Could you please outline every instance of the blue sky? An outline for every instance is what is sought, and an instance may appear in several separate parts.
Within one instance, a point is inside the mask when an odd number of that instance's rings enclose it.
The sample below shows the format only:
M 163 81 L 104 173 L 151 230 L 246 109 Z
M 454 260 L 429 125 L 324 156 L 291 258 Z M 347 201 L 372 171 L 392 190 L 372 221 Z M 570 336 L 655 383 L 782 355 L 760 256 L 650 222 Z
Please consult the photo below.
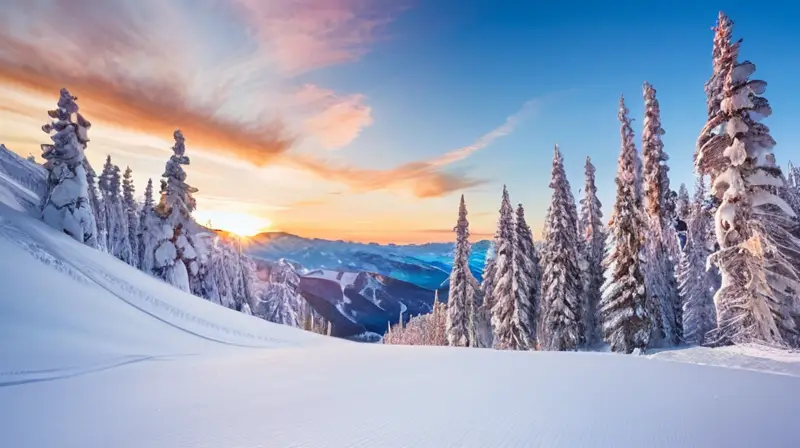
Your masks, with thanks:
M 0 51 L 0 96 L 29 104 L 50 104 L 50 88 L 64 82 L 86 99 L 83 111 L 96 125 L 90 160 L 102 160 L 108 152 L 121 164 L 131 164 L 142 186 L 147 177 L 159 175 L 169 147 L 170 126 L 182 126 L 196 155 L 188 176 L 200 190 L 198 198 L 200 216 L 223 222 L 261 216 L 274 229 L 328 238 L 402 242 L 450 239 L 460 193 L 465 193 L 473 232 L 481 238 L 493 233 L 502 186 L 507 183 L 514 203 L 524 203 L 534 233 L 538 235 L 550 196 L 549 183 L 553 144 L 559 143 L 576 197 L 583 183 L 583 163 L 588 154 L 596 165 L 600 198 L 608 212 L 613 201 L 616 160 L 620 146 L 617 112 L 619 96 L 624 93 L 639 141 L 643 113 L 642 82 L 646 80 L 657 88 L 674 190 L 682 181 L 691 186 L 693 145 L 706 116 L 703 84 L 710 74 L 713 27 L 720 6 L 735 21 L 734 38 L 745 38 L 740 56 L 757 64 L 757 78 L 766 80 L 775 115 L 766 121 L 778 143 L 775 155 L 783 165 L 792 157 L 798 160 L 795 75 L 799 39 L 789 28 L 795 9 L 786 2 L 612 2 L 549 2 L 462 0 L 418 0 L 401 8 L 398 2 L 355 0 L 261 2 L 246 0 L 204 2 L 200 8 L 184 1 L 160 2 L 149 0 L 136 4 L 113 1 L 86 17 L 75 17 L 75 24 L 42 28 L 54 38 L 72 39 L 90 46 L 91 56 L 79 54 L 52 67 L 52 59 L 26 60 L 26 67 L 49 67 L 36 82 L 15 75 L 30 51 Z M 0 127 L 0 140 L 26 155 L 44 136 L 35 133 L 45 116 L 33 106 L 11 112 L 20 125 Z M 13 22 L 46 24 L 45 4 L 65 5 L 64 14 L 79 9 L 66 0 L 35 0 L 31 8 L 0 0 Z M 281 120 L 292 140 L 286 144 L 264 143 L 265 127 L 243 141 L 232 137 L 237 126 L 261 125 L 271 119 Z M 120 112 L 119 100 L 145 89 L 156 85 L 168 100 L 136 99 L 137 110 Z M 46 44 L 24 28 L 1 43 L 15 49 L 24 41 L 38 48 Z M 86 60 L 91 69 L 67 71 L 74 59 Z M 98 70 L 111 60 L 123 62 L 119 71 Z M 60 69 L 71 76 L 66 80 L 51 75 Z M 130 32 L 110 39 L 117 27 Z M 117 14 L 124 9 L 140 11 L 140 15 Z M 109 85 L 95 89 L 97 77 Z M 199 117 L 185 111 L 207 111 Z M 113 27 L 86 26 L 109 22 Z

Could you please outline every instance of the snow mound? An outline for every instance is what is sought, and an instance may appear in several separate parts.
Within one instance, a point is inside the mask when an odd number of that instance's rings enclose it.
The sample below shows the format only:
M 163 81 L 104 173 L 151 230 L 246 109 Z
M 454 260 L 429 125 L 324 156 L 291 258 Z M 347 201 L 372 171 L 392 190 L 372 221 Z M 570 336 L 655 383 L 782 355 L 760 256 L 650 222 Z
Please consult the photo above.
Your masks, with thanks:
M 797 415 L 800 391 L 799 355 L 751 348 L 715 350 L 698 348 L 638 356 L 592 353 L 510 352 L 479 349 L 389 346 L 341 341 L 266 322 L 188 295 L 109 256 L 77 243 L 19 210 L 16 191 L 0 178 L 0 334 L 0 432 L 5 447 L 75 446 L 84 448 L 195 447 L 449 447 L 472 448 L 509 447 L 618 447 L 749 446 L 794 447 L 800 436 Z M 730 368 L 704 366 L 699 363 L 734 366 Z

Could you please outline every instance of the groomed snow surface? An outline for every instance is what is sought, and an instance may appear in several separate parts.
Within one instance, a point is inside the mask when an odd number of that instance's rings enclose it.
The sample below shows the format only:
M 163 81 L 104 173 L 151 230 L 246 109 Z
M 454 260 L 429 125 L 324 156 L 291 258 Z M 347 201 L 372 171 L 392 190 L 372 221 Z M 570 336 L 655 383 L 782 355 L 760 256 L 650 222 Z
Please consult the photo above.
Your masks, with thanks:
M 509 352 L 478 349 L 368 345 L 329 338 L 262 321 L 183 293 L 104 254 L 84 246 L 28 216 L 22 203 L 12 204 L 19 188 L 0 177 L 0 446 L 17 448 L 38 447 L 124 448 L 163 447 L 375 447 L 447 448 L 545 447 L 797 447 L 800 434 L 800 355 L 750 347 L 713 350 L 701 348 L 667 351 L 644 357 L 597 353 Z

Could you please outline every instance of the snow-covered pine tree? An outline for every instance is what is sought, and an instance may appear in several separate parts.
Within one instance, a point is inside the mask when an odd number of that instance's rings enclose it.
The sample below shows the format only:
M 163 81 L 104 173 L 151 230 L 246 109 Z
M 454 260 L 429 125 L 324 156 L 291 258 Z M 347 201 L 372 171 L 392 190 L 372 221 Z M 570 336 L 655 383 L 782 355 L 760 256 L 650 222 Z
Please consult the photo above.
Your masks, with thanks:
M 148 179 L 143 201 L 139 217 L 137 240 L 139 263 L 139 269 L 151 275 L 154 267 L 154 260 L 153 256 L 155 248 L 156 241 L 153 237 L 153 233 L 149 225 L 152 223 L 154 204 L 152 179 Z
M 597 307 L 600 300 L 600 289 L 604 281 L 602 265 L 605 249 L 606 232 L 602 222 L 602 206 L 598 198 L 595 177 L 595 167 L 587 156 L 585 167 L 585 197 L 580 200 L 581 210 L 579 225 L 580 233 L 579 237 L 582 241 L 583 255 L 587 267 L 583 274 L 584 284 L 584 311 L 582 315 L 583 326 L 585 334 L 583 339 L 588 346 L 592 346 L 599 341 L 601 337 L 597 323 Z
M 675 265 L 670 256 L 678 257 L 677 238 L 671 222 L 673 218 L 667 208 L 667 200 L 670 193 L 667 162 L 668 156 L 663 150 L 663 144 L 661 137 L 664 133 L 660 120 L 660 109 L 655 90 L 650 84 L 645 82 L 643 86 L 645 109 L 642 138 L 642 151 L 644 162 L 644 201 L 646 216 L 645 260 L 644 271 L 647 290 L 650 296 L 657 298 L 657 305 L 652 311 L 651 317 L 655 325 L 654 333 L 651 337 L 651 344 L 671 346 L 680 343 L 682 334 L 682 305 L 675 276 Z
M 542 273 L 539 252 L 534 243 L 532 230 L 527 223 L 522 204 L 518 204 L 516 212 L 515 231 L 514 261 L 516 290 L 522 290 L 521 286 L 526 282 L 530 283 L 527 289 L 531 329 L 530 334 L 530 342 L 531 348 L 535 348 L 537 339 L 537 324 L 540 307 Z M 518 302 L 523 302 L 518 291 Z
M 97 235 L 96 240 L 96 248 L 102 251 L 107 251 L 106 245 L 107 235 L 105 227 L 106 220 L 104 206 L 102 203 L 101 196 L 97 187 L 97 176 L 95 171 L 89 162 L 85 157 L 83 163 L 87 176 L 87 188 L 96 226 L 95 235 Z
M 110 254 L 131 265 L 135 265 L 134 258 L 129 239 L 128 222 L 124 209 L 121 187 L 120 168 L 113 164 L 109 155 L 106 160 L 100 179 L 100 190 L 103 196 L 104 214 L 106 218 L 105 226 L 107 230 L 106 237 L 106 246 Z
M 676 270 L 680 293 L 683 300 L 683 318 L 684 341 L 690 344 L 702 344 L 705 340 L 705 335 L 716 326 L 716 313 L 713 300 L 714 285 L 713 272 L 706 270 L 706 261 L 711 252 L 707 246 L 707 237 L 709 233 L 710 222 L 702 205 L 706 195 L 705 183 L 703 177 L 698 177 L 696 184 L 695 196 L 688 225 L 689 231 L 689 238 Z
M 139 247 L 138 243 L 139 225 L 139 208 L 134 196 L 135 189 L 132 177 L 132 170 L 127 166 L 123 176 L 122 188 L 123 190 L 122 204 L 127 219 L 128 235 L 128 239 L 130 246 L 131 254 L 129 263 L 138 268 L 139 266 Z
M 76 102 L 77 98 L 72 96 L 66 88 L 61 88 L 57 109 L 49 110 L 48 115 L 55 120 L 42 126 L 42 130 L 49 135 L 54 144 L 41 144 L 42 156 L 45 161 L 44 167 L 48 170 L 47 189 L 42 201 L 41 208 L 43 221 L 50 226 L 65 233 L 80 242 L 93 247 L 97 246 L 96 225 L 88 190 L 87 175 L 84 167 L 85 151 L 88 140 L 87 132 L 91 125 L 79 112 L 79 108 Z
M 641 200 L 637 195 L 635 186 L 636 154 L 633 132 L 623 98 L 621 98 L 619 114 L 622 144 L 616 179 L 617 193 L 612 213 L 612 222 L 609 232 L 609 240 L 612 244 L 604 263 L 606 270 L 606 280 L 602 288 L 602 295 L 598 310 L 603 336 L 613 352 L 632 353 L 635 349 L 644 350 L 648 345 L 652 329 L 652 322 L 649 314 L 650 302 L 648 298 L 642 269 L 640 256 L 644 242 L 644 231 L 645 223 L 641 211 Z
M 166 164 L 163 176 L 160 202 L 154 209 L 153 215 L 155 219 L 150 231 L 155 232 L 156 243 L 154 249 L 154 271 L 160 278 L 182 290 L 190 293 L 190 278 L 198 273 L 200 267 L 196 261 L 197 255 L 192 241 L 198 227 L 191 215 L 197 205 L 193 195 L 198 190 L 186 184 L 186 173 L 181 166 L 190 164 L 190 158 L 185 155 L 185 138 L 179 129 L 173 133 L 175 143 L 172 149 L 174 153 Z
M 577 208 L 564 167 L 562 154 L 556 144 L 554 151 L 552 178 L 549 186 L 553 191 L 547 225 L 545 245 L 541 258 L 543 270 L 541 303 L 540 307 L 542 315 L 538 338 L 542 350 L 575 350 L 582 339 L 582 281 L 579 263 L 579 249 L 580 243 L 577 232 L 578 217 Z
M 683 183 L 681 183 L 677 196 L 676 207 L 676 213 L 678 218 L 685 221 L 690 216 L 691 212 L 691 199 L 688 192 L 687 186 Z
M 778 190 L 779 195 L 792 209 L 797 216 L 800 216 L 800 179 L 798 179 L 796 173 L 800 173 L 799 169 L 794 167 L 790 161 L 788 166 L 786 180 L 786 185 Z
M 800 240 L 794 213 L 789 205 L 776 194 L 785 182 L 771 149 L 776 145 L 767 128 L 760 120 L 771 115 L 772 109 L 764 96 L 767 82 L 748 79 L 756 71 L 753 62 L 737 62 L 740 42 L 722 49 L 719 64 L 726 69 L 720 111 L 703 129 L 695 157 L 697 172 L 712 177 L 711 192 L 720 202 L 715 217 L 715 228 L 720 250 L 711 256 L 710 261 L 719 267 L 722 277 L 722 286 L 715 296 L 717 327 L 707 336 L 712 345 L 756 342 L 775 345 L 800 345 L 797 291 L 800 291 Z M 703 138 L 710 131 L 711 137 Z
M 493 343 L 495 348 L 504 349 L 527 349 L 530 345 L 530 325 L 519 321 L 517 311 L 513 275 L 515 227 L 514 218 L 514 212 L 506 186 L 504 185 L 495 239 L 496 256 L 491 301 L 491 323 L 493 331 Z
M 257 298 L 257 302 L 254 308 L 254 314 L 268 321 L 300 328 L 302 324 L 301 315 L 303 311 L 305 301 L 298 291 L 300 279 L 293 265 L 285 259 L 280 259 L 271 269 L 269 276 L 269 282 L 264 290 Z
M 459 206 L 459 215 L 457 224 L 454 228 L 456 235 L 456 241 L 454 249 L 454 259 L 450 277 L 450 284 L 446 325 L 446 330 L 448 342 L 450 346 L 471 347 L 477 346 L 476 331 L 476 322 L 478 303 L 478 292 L 475 287 L 475 282 L 469 267 L 469 260 L 471 248 L 469 240 L 469 223 L 467 219 L 467 211 L 463 194 Z
M 480 287 L 480 291 L 483 298 L 484 305 L 490 310 L 492 305 L 491 300 L 493 290 L 493 286 L 495 267 L 495 260 L 496 256 L 495 241 L 492 241 L 489 246 L 485 255 L 485 259 L 482 274 L 482 281 Z
M 527 350 L 536 347 L 535 305 L 538 301 L 539 286 L 538 257 L 534 251 L 532 234 L 525 220 L 524 209 L 520 203 L 516 212 L 516 223 L 511 222 L 513 233 L 511 243 L 511 250 L 507 252 L 511 255 L 511 294 L 497 296 L 492 312 L 492 322 L 494 330 L 494 345 L 500 349 Z M 507 192 L 504 190 L 503 203 L 501 207 L 501 221 L 506 210 Z M 501 254 L 505 247 L 501 242 Z
M 434 301 L 431 316 L 431 345 L 442 346 L 448 345 L 447 334 L 447 305 L 439 300 L 438 289 L 436 289 L 434 293 Z

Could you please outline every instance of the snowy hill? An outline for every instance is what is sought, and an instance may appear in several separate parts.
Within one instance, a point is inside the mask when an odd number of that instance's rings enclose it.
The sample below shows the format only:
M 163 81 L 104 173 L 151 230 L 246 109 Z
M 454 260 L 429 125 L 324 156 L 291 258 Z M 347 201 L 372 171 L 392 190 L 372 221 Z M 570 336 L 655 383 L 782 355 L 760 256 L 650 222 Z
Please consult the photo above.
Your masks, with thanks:
M 36 195 L 5 174 L 0 177 L 0 430 L 3 447 L 146 447 L 430 447 L 676 447 L 699 446 L 750 447 L 795 447 L 800 436 L 797 415 L 800 398 L 800 355 L 754 348 L 691 349 L 636 356 L 595 353 L 509 352 L 478 349 L 389 346 L 348 342 L 266 322 L 188 295 L 111 257 L 80 244 L 31 217 L 25 205 Z M 350 278 L 338 286 L 358 283 Z
M 251 256 L 273 261 L 283 258 L 297 263 L 310 270 L 318 269 L 351 272 L 371 272 L 420 286 L 431 291 L 446 286 L 452 265 L 453 243 L 434 243 L 407 245 L 383 245 L 304 238 L 286 233 L 275 232 L 261 234 L 252 238 L 247 250 Z M 470 261 L 470 268 L 477 279 L 481 279 L 486 252 L 490 245 L 490 241 L 479 241 L 474 244 Z

